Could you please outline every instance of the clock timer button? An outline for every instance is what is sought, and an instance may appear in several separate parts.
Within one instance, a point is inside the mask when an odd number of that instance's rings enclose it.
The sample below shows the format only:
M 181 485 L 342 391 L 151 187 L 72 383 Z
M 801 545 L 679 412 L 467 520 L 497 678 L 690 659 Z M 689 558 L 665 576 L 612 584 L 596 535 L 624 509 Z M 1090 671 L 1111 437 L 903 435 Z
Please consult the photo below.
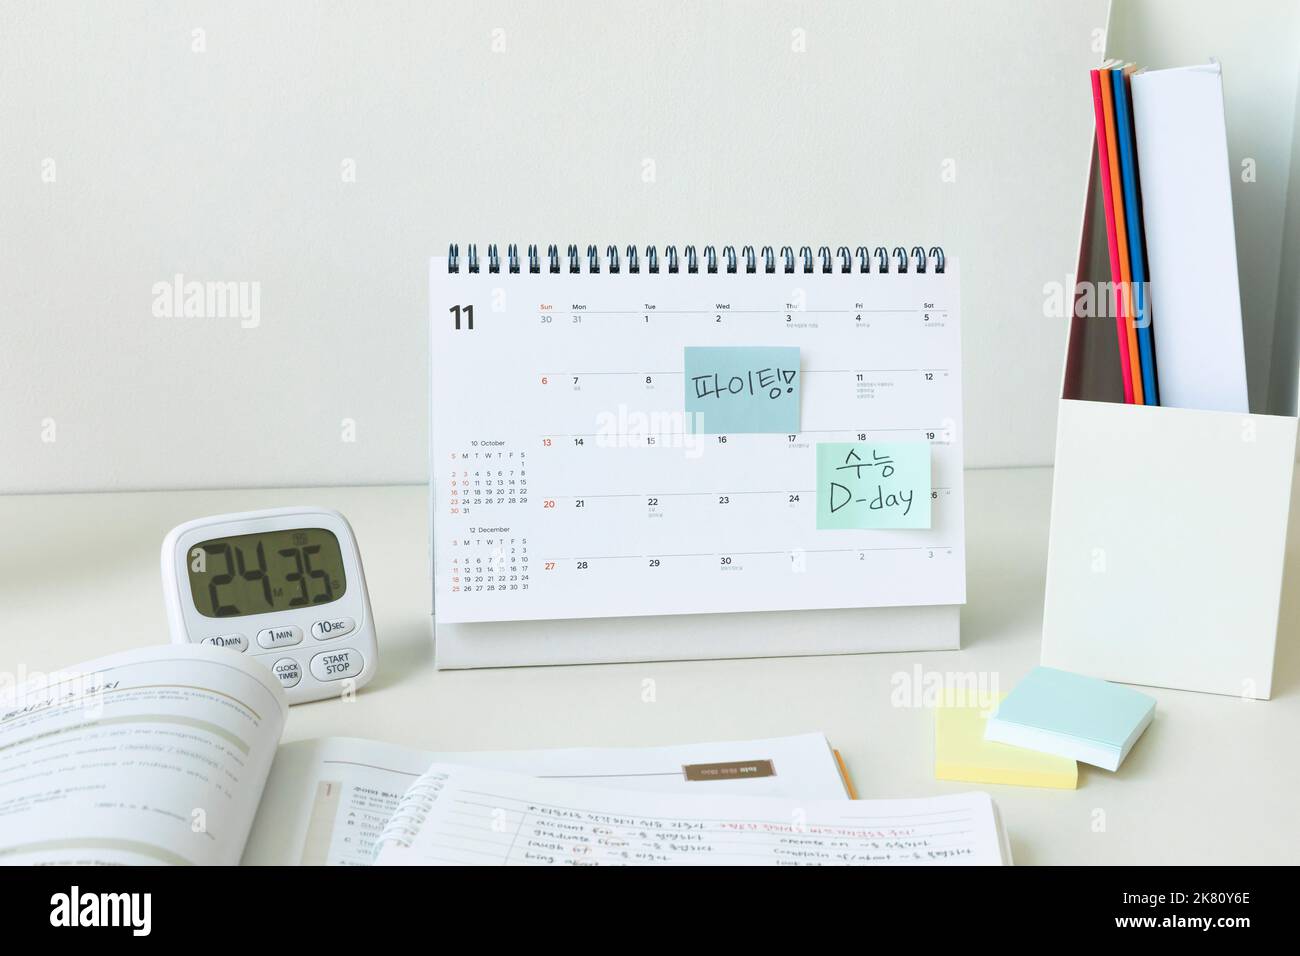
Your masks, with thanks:
M 236 633 L 222 635 L 215 635 L 203 639 L 200 643 L 212 646 L 227 648 L 239 652 L 245 652 L 249 645 L 246 635 Z
M 311 673 L 320 681 L 331 681 L 355 676 L 361 673 L 364 666 L 362 655 L 355 649 L 344 648 L 339 650 L 322 652 L 315 655 L 310 662 Z
M 319 621 L 314 623 L 311 628 L 311 636 L 318 640 L 327 640 L 346 635 L 352 632 L 356 626 L 355 620 L 347 616 L 338 618 Z
M 291 658 L 284 658 L 275 662 L 272 666 L 273 672 L 284 688 L 292 688 L 300 682 L 302 674 L 300 666 L 297 661 Z
M 295 645 L 303 641 L 303 634 L 299 627 L 291 625 L 263 629 L 257 633 L 257 641 L 260 647 L 270 649 Z

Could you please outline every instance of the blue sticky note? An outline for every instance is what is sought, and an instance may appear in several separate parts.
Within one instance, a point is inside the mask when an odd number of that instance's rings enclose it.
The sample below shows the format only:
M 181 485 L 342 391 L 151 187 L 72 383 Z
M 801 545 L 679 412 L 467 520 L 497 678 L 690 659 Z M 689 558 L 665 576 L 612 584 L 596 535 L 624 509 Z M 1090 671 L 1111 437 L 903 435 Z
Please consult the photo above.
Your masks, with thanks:
M 873 442 L 817 443 L 817 528 L 834 530 L 859 529 L 925 529 L 931 527 L 931 448 L 927 441 L 909 442 Z
M 800 409 L 800 350 L 796 347 L 689 347 L 685 348 L 685 405 L 694 433 L 713 434 L 742 433 L 799 433 Z
M 1008 694 L 986 726 L 986 739 L 1068 757 L 1111 770 L 1117 769 L 1135 742 L 1151 721 L 1155 711 L 1155 699 L 1141 692 L 1096 678 L 1048 667 L 1035 668 Z

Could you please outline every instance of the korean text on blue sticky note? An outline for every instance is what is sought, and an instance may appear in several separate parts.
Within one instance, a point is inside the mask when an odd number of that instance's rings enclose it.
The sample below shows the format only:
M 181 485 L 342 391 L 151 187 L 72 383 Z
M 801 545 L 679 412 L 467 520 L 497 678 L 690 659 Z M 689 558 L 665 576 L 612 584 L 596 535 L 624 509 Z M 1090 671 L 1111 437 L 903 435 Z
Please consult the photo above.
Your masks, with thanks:
M 923 529 L 931 527 L 931 449 L 928 441 L 894 442 L 817 443 L 817 529 Z
M 689 347 L 685 347 L 685 407 L 694 433 L 713 434 L 740 433 L 797 433 L 799 429 L 801 373 L 799 348 L 795 347 Z

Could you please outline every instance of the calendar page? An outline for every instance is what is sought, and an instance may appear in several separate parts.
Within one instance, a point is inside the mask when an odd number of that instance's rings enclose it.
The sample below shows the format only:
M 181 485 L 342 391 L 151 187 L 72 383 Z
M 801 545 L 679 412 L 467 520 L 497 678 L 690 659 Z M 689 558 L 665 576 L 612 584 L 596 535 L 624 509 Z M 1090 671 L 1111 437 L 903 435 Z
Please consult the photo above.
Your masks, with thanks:
M 432 526 L 435 616 L 438 624 L 721 612 L 959 604 L 965 601 L 959 310 L 956 267 L 887 274 L 833 271 L 667 272 L 450 271 L 447 257 L 431 262 L 432 440 Z

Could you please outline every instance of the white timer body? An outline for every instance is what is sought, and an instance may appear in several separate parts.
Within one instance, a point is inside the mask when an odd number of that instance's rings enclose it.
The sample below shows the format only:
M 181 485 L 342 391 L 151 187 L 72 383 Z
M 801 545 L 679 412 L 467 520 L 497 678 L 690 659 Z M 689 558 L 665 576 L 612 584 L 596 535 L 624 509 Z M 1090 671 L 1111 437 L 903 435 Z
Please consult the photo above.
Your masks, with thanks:
M 173 529 L 163 540 L 161 566 L 171 636 L 173 643 L 206 643 L 260 659 L 277 676 L 291 704 L 337 696 L 368 683 L 377 667 L 376 635 L 359 550 L 351 527 L 339 512 L 318 507 L 298 507 L 219 515 L 190 521 Z

